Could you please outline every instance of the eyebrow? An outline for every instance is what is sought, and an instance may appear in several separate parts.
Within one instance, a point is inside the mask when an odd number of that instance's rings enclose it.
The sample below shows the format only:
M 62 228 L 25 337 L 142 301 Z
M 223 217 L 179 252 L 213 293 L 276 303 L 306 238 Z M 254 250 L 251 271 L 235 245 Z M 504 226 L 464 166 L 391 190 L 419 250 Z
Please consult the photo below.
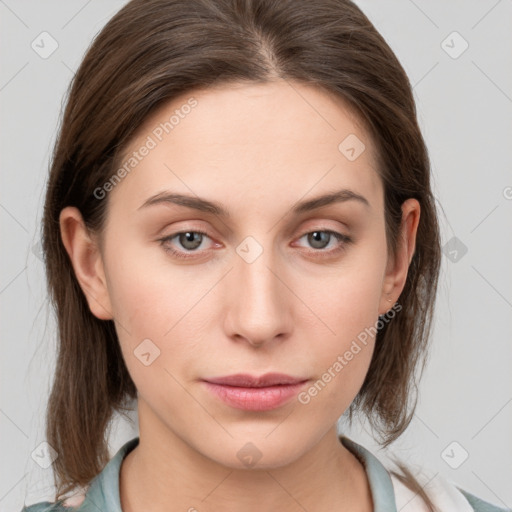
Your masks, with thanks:
M 147 199 L 137 210 L 160 204 L 175 204 L 225 218 L 230 218 L 230 213 L 219 203 L 195 196 L 174 193 L 167 191 L 163 191 Z M 369 201 L 363 196 L 349 189 L 342 189 L 319 196 L 309 200 L 298 202 L 292 207 L 291 211 L 296 214 L 301 214 L 326 206 L 337 203 L 343 203 L 352 200 L 359 202 L 369 208 L 371 207 Z

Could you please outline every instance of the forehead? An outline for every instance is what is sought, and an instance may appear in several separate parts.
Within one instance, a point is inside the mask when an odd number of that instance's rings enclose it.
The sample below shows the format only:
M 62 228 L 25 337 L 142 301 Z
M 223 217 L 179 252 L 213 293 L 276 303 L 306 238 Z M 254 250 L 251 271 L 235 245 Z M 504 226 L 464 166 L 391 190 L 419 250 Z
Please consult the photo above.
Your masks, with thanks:
M 114 197 L 122 195 L 131 207 L 139 207 L 149 195 L 168 189 L 229 201 L 239 194 L 246 196 L 259 190 L 263 195 L 284 201 L 296 200 L 311 191 L 312 196 L 318 191 L 348 186 L 373 197 L 381 194 L 381 186 L 377 171 L 374 145 L 356 112 L 341 98 L 316 86 L 281 80 L 276 82 L 259 84 L 233 83 L 192 90 L 166 103 L 147 118 L 125 149 L 119 163 L 130 172 L 111 193 Z M 145 145 L 151 149 L 141 151 Z

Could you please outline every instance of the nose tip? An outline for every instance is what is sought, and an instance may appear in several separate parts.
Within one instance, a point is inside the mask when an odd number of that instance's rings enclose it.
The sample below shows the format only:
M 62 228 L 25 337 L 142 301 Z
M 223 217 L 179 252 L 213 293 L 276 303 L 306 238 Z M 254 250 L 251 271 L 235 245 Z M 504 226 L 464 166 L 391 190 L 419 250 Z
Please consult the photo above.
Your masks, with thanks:
M 290 314 L 285 296 L 287 289 L 272 270 L 272 253 L 264 251 L 257 259 L 249 263 L 243 257 L 238 261 L 236 270 L 230 277 L 230 282 L 226 284 L 231 297 L 228 315 L 228 324 L 232 338 L 243 339 L 253 347 L 260 347 L 277 338 L 282 339 L 291 330 Z

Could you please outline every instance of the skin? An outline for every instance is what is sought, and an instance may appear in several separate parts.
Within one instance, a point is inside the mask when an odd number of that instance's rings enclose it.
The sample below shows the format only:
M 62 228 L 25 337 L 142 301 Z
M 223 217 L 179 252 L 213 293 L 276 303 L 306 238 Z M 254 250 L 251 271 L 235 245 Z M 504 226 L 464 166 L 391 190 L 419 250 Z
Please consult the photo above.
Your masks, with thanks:
M 108 216 L 102 240 L 86 230 L 78 209 L 69 206 L 60 213 L 62 238 L 92 313 L 100 319 L 114 319 L 124 359 L 138 390 L 140 444 L 124 459 L 119 480 L 123 512 L 143 512 L 150 502 L 152 512 L 196 509 L 201 511 L 291 511 L 374 510 L 365 470 L 357 458 L 338 441 L 335 423 L 357 395 L 368 370 L 375 342 L 373 337 L 307 405 L 294 399 L 275 410 L 258 412 L 234 409 L 211 394 L 199 379 L 242 372 L 258 375 L 273 371 L 317 381 L 361 332 L 389 310 L 402 291 L 414 250 L 420 207 L 414 198 L 402 204 L 401 244 L 395 258 L 386 252 L 383 187 L 376 170 L 375 146 L 347 104 L 317 87 L 279 81 L 268 84 L 232 84 L 190 92 L 164 105 L 143 124 L 125 152 L 137 151 L 156 127 L 192 96 L 199 102 L 103 200 L 108 200 Z M 227 219 L 169 203 L 138 209 L 149 197 L 165 189 L 220 202 L 232 215 Z M 333 204 L 299 215 L 290 212 L 294 203 L 345 187 L 367 198 L 369 207 L 353 200 Z M 165 245 L 194 257 L 180 260 L 165 251 L 159 239 L 183 231 L 201 229 L 208 233 L 194 253 L 191 242 L 175 237 Z M 355 134 L 365 145 L 365 150 L 351 162 L 337 147 L 349 134 Z M 263 252 L 250 264 L 235 251 L 248 235 L 256 240 Z M 161 354 L 147 367 L 133 353 L 144 339 L 150 339 Z M 236 455 L 250 441 L 262 455 L 257 464 L 249 468 Z M 353 237 L 348 245 L 324 234 L 323 246 L 306 234 L 327 229 Z

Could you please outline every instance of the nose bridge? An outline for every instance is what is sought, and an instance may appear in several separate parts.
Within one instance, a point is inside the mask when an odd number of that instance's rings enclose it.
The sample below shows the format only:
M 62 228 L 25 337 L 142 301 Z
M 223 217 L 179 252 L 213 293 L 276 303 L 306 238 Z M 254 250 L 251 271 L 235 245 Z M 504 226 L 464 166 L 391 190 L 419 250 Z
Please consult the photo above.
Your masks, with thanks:
M 277 253 L 272 246 L 271 235 L 264 237 L 260 237 L 261 242 L 254 237 L 248 236 L 236 247 L 235 268 L 230 277 L 230 287 L 232 291 L 232 300 L 230 305 L 231 325 L 233 332 L 242 336 L 254 343 L 263 343 L 286 331 L 287 327 L 286 321 L 288 317 L 286 313 L 287 303 L 285 287 L 279 276 L 278 269 L 282 267 L 277 260 Z

